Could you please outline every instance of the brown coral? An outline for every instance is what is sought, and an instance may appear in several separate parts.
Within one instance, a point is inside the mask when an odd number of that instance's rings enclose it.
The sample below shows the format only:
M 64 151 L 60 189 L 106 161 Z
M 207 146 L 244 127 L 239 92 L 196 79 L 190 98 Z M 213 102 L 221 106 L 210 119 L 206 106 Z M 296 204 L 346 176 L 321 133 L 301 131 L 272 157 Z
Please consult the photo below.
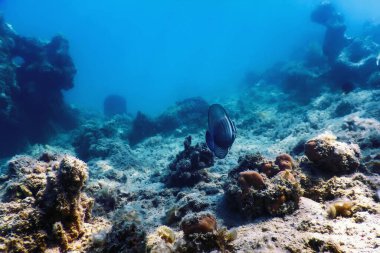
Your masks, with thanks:
M 267 204 L 267 208 L 269 213 L 277 213 L 281 206 L 282 205 L 287 201 L 286 196 L 283 194 L 279 196 L 279 197 Z
M 213 232 L 217 227 L 217 223 L 216 219 L 212 214 L 206 213 L 200 213 L 198 214 L 185 216 L 180 225 L 185 235 L 188 235 L 196 233 L 204 233 Z
M 283 171 L 282 171 L 278 173 L 279 177 L 281 177 L 281 178 L 290 182 L 294 184 L 295 183 L 297 183 L 297 181 L 294 176 L 290 170 L 285 170 Z
M 239 177 L 238 179 L 239 183 L 242 188 L 246 189 L 250 187 L 254 187 L 256 189 L 262 189 L 265 185 L 265 183 L 263 178 L 260 173 L 259 173 L 255 171 L 245 171 L 239 173 Z
M 269 162 L 264 162 L 261 164 L 260 171 L 261 172 L 268 176 L 269 177 L 271 177 L 277 174 L 278 173 L 278 169 L 276 169 L 273 162 L 271 161 L 267 161 Z
M 287 154 L 282 154 L 278 156 L 277 155 L 275 162 L 276 165 L 278 165 L 281 171 L 284 170 L 289 170 L 293 169 L 294 165 L 294 164 L 293 160 L 291 156 Z

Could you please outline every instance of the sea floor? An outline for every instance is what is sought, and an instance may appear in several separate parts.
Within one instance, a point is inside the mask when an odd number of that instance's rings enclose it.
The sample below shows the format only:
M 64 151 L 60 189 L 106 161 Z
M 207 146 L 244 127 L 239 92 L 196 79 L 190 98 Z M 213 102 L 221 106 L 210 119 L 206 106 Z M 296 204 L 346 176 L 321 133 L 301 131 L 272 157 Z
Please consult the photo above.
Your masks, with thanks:
M 348 94 L 324 93 L 306 105 L 301 106 L 294 103 L 281 91 L 265 91 L 258 86 L 251 88 L 250 92 L 238 97 L 221 100 L 236 123 L 238 136 L 226 159 L 216 159 L 214 164 L 204 169 L 206 177 L 193 185 L 172 187 L 165 184 L 170 165 L 184 148 L 183 143 L 186 136 L 192 135 L 192 145 L 204 142 L 205 129 L 190 130 L 183 126 L 170 133 L 160 134 L 149 137 L 132 147 L 120 137 L 125 129 L 130 128 L 131 120 L 118 118 L 106 119 L 95 117 L 85 120 L 95 131 L 111 125 L 113 134 L 93 140 L 93 154 L 87 161 L 89 176 L 81 192 L 94 199 L 91 217 L 84 222 L 82 236 L 68 243 L 70 252 L 110 252 L 109 234 L 115 233 L 116 224 L 125 221 L 136 225 L 136 230 L 127 230 L 126 241 L 148 238 L 148 246 L 154 252 L 182 252 L 186 241 L 180 225 L 183 217 L 208 212 L 215 217 L 218 229 L 225 227 L 235 235 L 224 251 L 215 247 L 212 252 L 377 252 L 380 248 L 380 207 L 378 191 L 380 184 L 378 161 L 380 153 L 379 90 L 357 90 Z M 238 165 L 239 157 L 258 153 L 270 160 L 283 153 L 289 153 L 294 161 L 295 177 L 302 189 L 299 205 L 294 212 L 273 216 L 266 214 L 248 218 L 226 199 L 226 189 L 230 171 Z M 309 167 L 305 165 L 306 157 L 302 148 L 306 141 L 326 132 L 335 135 L 340 142 L 358 144 L 361 148 L 360 167 L 348 173 L 332 175 L 322 175 L 313 186 L 302 183 L 304 175 L 309 175 Z M 83 135 L 80 129 L 70 134 L 61 135 L 48 145 L 34 145 L 26 155 L 35 162 L 44 153 L 76 156 L 77 149 L 67 141 Z M 12 185 L 25 183 L 25 175 L 12 174 L 6 162 L 1 190 L 4 202 L 0 205 L 16 206 L 26 200 L 20 196 L 7 198 Z M 329 214 L 329 207 L 338 201 L 350 201 L 354 207 L 351 214 L 346 217 L 338 215 L 332 219 Z M 176 239 L 169 241 L 162 239 L 162 245 L 149 240 L 162 225 L 169 227 Z M 1 210 L 2 226 L 10 226 L 8 217 L 12 217 L 15 224 L 20 217 L 8 210 Z M 120 252 L 140 252 L 134 245 L 117 248 Z M 46 245 L 46 252 L 62 252 L 62 246 Z M 30 161 L 25 165 L 20 156 L 12 159 L 26 168 L 35 163 Z M 343 102 L 351 109 L 342 114 L 336 111 Z M 119 238 L 114 244 L 126 243 Z M 40 166 L 50 167 L 54 161 Z M 314 187 L 320 187 L 319 194 Z M 256 99 L 248 99 L 256 94 Z M 105 148 L 107 152 L 98 154 Z M 83 124 L 81 128 L 89 127 Z M 2 240 L 7 245 L 7 239 Z

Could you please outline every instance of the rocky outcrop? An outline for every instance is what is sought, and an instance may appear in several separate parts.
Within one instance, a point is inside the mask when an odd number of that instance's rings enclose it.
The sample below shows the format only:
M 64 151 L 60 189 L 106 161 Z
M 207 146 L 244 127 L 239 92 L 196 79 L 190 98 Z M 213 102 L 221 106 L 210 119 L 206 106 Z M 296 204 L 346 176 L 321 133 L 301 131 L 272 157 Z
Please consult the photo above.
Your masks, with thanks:
M 0 224 L 0 246 L 7 252 L 43 252 L 49 244 L 57 246 L 63 251 L 69 250 L 72 243 L 86 233 L 85 224 L 91 217 L 91 211 L 94 201 L 81 191 L 88 176 L 87 165 L 83 162 L 71 156 L 57 156 L 45 154 L 38 160 L 25 156 L 17 156 L 9 162 L 8 171 L 9 179 L 6 184 L 0 205 L 0 214 L 2 218 Z
M 305 147 L 305 155 L 313 162 L 322 170 L 328 173 L 332 173 L 342 174 L 346 173 L 353 172 L 359 167 L 360 163 L 360 147 L 356 144 L 349 144 L 337 141 L 335 136 L 329 133 L 325 133 L 318 136 L 306 142 Z
M 168 109 L 158 117 L 153 119 L 142 113 L 138 112 L 133 122 L 132 128 L 128 136 L 129 141 L 131 145 L 134 145 L 149 137 L 159 134 L 169 134 L 177 130 L 182 133 L 187 133 L 196 130 L 207 125 L 207 119 L 208 103 L 203 99 L 199 97 L 194 97 L 179 101 L 173 106 Z
M 194 146 L 191 146 L 191 136 L 188 136 L 184 142 L 184 150 L 177 155 L 174 161 L 170 163 L 169 168 L 169 175 L 165 178 L 165 182 L 167 186 L 172 187 L 183 187 L 192 186 L 196 184 L 201 181 L 208 181 L 208 177 L 207 172 L 203 169 L 210 167 L 214 164 L 214 156 L 212 152 L 208 149 L 205 143 L 200 143 Z
M 239 211 L 247 218 L 256 218 L 265 215 L 282 216 L 294 212 L 298 207 L 299 200 L 301 196 L 301 188 L 295 176 L 297 172 L 293 171 L 295 167 L 291 157 L 287 154 L 283 154 L 277 157 L 275 162 L 266 159 L 259 154 L 253 154 L 239 158 L 239 165 L 230 171 L 225 187 L 226 198 L 231 209 Z
M 18 35 L 1 17 L 0 20 L 0 124 L 0 142 L 4 145 L 0 152 L 0 157 L 14 154 L 24 148 L 25 144 L 45 141 L 60 129 L 70 129 L 76 125 L 76 119 L 74 111 L 65 104 L 61 91 L 71 89 L 76 70 L 69 53 L 69 45 L 67 40 L 60 36 L 56 36 L 48 42 L 43 42 L 39 40 Z

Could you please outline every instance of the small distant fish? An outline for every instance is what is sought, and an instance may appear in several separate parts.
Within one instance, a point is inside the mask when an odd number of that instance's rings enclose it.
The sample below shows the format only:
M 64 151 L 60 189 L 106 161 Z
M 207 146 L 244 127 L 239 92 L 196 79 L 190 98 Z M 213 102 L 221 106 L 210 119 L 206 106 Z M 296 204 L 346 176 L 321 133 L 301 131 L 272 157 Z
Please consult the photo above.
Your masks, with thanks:
M 225 158 L 235 139 L 237 131 L 234 123 L 232 122 L 224 108 L 218 104 L 214 104 L 209 107 L 208 114 L 208 129 L 206 132 L 206 142 L 210 150 L 214 153 L 216 157 L 221 158 L 219 159 Z
M 376 65 L 379 66 L 380 64 L 380 52 L 379 55 L 377 57 L 376 61 Z

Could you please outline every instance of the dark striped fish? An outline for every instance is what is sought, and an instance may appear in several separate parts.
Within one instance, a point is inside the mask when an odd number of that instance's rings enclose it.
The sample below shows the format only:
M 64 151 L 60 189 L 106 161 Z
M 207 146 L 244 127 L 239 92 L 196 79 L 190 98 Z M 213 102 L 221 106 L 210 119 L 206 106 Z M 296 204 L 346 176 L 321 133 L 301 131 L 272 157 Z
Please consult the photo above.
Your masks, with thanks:
M 215 155 L 217 157 L 222 159 L 226 156 L 234 141 L 236 137 L 236 129 L 234 124 L 231 120 L 222 106 L 218 104 L 214 104 L 209 107 L 208 114 L 208 129 L 206 132 L 206 142 L 209 148 Z

